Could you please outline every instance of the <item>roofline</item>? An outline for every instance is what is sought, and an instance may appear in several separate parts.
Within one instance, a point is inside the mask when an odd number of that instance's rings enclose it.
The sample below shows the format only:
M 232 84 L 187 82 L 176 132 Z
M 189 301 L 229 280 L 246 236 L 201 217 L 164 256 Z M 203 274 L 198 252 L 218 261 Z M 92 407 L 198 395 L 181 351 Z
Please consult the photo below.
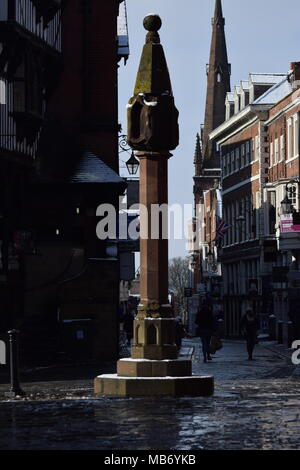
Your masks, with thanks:
M 242 110 L 237 114 L 233 116 L 218 127 L 209 134 L 209 139 L 211 140 L 215 139 L 231 129 L 234 125 L 238 124 L 239 120 L 245 119 L 249 122 L 253 117 L 257 117 L 258 113 L 267 111 L 275 104 L 269 105 L 258 105 L 250 104 Z

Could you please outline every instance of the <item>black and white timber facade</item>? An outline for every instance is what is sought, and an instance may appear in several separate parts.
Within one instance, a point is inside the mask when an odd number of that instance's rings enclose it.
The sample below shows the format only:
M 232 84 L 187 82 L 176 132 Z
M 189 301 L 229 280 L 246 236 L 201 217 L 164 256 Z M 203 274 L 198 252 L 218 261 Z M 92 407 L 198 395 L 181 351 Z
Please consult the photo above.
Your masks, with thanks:
M 61 0 L 1 0 L 0 5 L 0 154 L 8 156 L 12 153 L 22 158 L 35 159 L 39 134 L 45 110 L 45 102 L 55 84 L 59 73 L 61 49 Z

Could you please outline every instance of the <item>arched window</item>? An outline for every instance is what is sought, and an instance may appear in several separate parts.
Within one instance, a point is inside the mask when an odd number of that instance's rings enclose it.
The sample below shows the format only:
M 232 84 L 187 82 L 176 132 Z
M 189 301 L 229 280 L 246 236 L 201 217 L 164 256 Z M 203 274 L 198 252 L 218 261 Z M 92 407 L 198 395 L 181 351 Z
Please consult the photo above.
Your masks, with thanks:
M 220 83 L 222 79 L 221 73 L 219 71 L 217 74 L 217 82 Z

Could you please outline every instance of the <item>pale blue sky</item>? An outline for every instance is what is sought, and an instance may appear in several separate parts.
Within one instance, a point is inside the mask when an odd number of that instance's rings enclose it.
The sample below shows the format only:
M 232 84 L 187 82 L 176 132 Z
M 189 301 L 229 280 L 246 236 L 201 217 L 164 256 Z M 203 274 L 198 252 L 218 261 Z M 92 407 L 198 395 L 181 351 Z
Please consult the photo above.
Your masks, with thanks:
M 211 18 L 214 12 L 215 0 L 127 0 L 129 36 L 130 44 L 130 55 L 126 68 L 122 65 L 119 70 L 119 119 L 126 133 L 126 103 L 132 95 L 142 48 L 146 32 L 143 27 L 143 18 L 150 13 L 157 13 L 162 17 L 163 25 L 160 31 L 161 41 L 164 47 L 169 68 L 176 105 L 180 113 L 180 144 L 169 164 L 169 204 L 179 203 L 184 204 L 193 204 L 193 161 L 195 145 L 195 137 L 203 120 L 206 92 L 206 63 L 208 62 L 211 36 Z M 232 65 L 232 87 L 247 77 L 249 72 L 287 72 L 291 61 L 300 61 L 300 27 L 299 23 L 300 7 L 300 0 L 224 0 L 223 5 L 229 61 Z M 178 241 L 170 240 L 170 257 L 186 255 L 184 240 Z

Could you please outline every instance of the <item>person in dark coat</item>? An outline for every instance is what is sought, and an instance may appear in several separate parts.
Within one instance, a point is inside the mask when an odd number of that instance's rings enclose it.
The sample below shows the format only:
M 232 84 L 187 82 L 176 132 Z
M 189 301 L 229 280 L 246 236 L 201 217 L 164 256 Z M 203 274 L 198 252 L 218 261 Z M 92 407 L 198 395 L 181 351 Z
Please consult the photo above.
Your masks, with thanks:
M 208 304 L 204 303 L 199 311 L 198 311 L 195 322 L 198 327 L 198 331 L 201 338 L 202 343 L 203 359 L 205 363 L 209 360 L 212 360 L 210 353 L 210 344 L 212 335 L 215 330 L 215 323 L 212 310 Z
M 245 314 L 241 321 L 241 326 L 242 332 L 246 340 L 248 355 L 248 360 L 253 360 L 253 353 L 254 349 L 257 339 L 257 333 L 259 329 L 259 321 L 252 309 L 248 309 Z

